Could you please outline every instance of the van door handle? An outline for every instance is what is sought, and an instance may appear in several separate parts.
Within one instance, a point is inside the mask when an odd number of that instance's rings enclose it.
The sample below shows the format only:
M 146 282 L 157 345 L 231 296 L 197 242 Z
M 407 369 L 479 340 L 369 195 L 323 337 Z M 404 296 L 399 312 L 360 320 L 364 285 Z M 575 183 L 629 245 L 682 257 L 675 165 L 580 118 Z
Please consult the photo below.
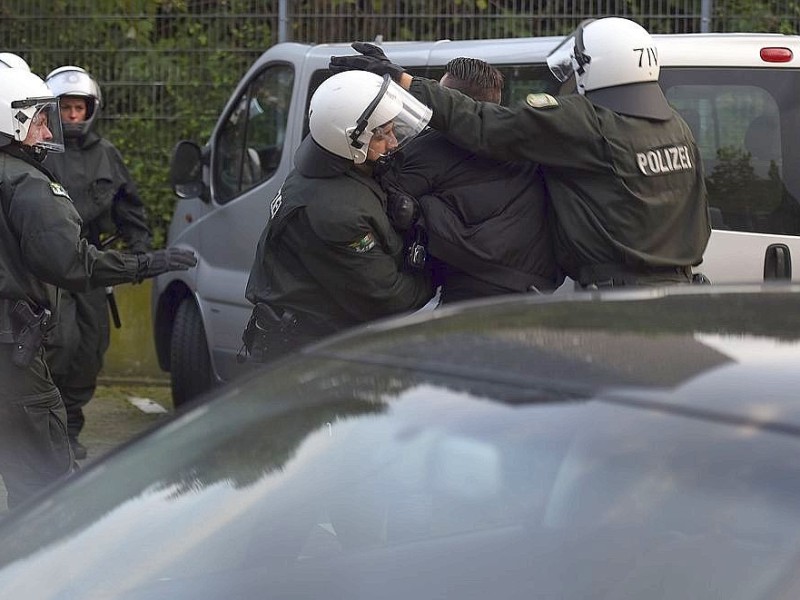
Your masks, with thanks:
M 764 267 L 764 280 L 791 280 L 792 276 L 791 254 L 789 247 L 785 244 L 772 244 L 766 248 Z

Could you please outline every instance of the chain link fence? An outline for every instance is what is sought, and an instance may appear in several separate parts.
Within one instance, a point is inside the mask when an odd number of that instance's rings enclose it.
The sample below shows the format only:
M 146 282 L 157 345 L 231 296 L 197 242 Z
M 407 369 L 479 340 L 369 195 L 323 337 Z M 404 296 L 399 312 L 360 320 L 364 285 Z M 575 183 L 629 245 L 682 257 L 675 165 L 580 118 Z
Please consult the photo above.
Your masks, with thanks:
M 100 120 L 101 131 L 121 149 L 148 208 L 160 242 L 172 209 L 173 198 L 166 179 L 172 146 L 182 137 L 204 142 L 234 85 L 256 57 L 277 41 L 320 43 L 381 38 L 387 40 L 481 39 L 566 34 L 585 18 L 612 15 L 631 17 L 654 33 L 685 33 L 705 31 L 760 31 L 796 33 L 800 22 L 800 7 L 788 0 L 371 0 L 0 0 L 0 50 L 18 53 L 43 77 L 51 70 L 66 63 L 84 67 L 98 79 L 105 98 Z

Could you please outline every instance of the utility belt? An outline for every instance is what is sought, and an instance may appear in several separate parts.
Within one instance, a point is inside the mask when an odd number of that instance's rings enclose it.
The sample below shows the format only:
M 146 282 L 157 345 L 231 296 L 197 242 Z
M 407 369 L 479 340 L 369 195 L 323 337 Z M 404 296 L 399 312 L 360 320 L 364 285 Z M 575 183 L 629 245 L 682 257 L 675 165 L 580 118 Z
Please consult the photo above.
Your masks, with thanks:
M 25 300 L 0 299 L 0 343 L 6 343 L 13 344 L 12 361 L 17 367 L 28 368 L 40 351 L 48 333 L 52 326 L 52 315 L 50 310 L 43 308 L 34 308 Z
M 584 289 L 594 289 L 627 286 L 640 286 L 655 285 L 666 282 L 673 283 L 711 283 L 706 277 L 700 274 L 693 274 L 690 266 L 661 267 L 634 267 L 616 264 L 597 264 L 583 267 L 579 270 L 578 282 Z
M 283 310 L 280 314 L 266 303 L 256 303 L 242 336 L 243 345 L 236 357 L 240 363 L 245 362 L 248 356 L 258 362 L 267 362 L 281 357 L 312 341 L 324 336 L 326 332 L 315 326 L 308 320 L 304 320 L 291 311 Z

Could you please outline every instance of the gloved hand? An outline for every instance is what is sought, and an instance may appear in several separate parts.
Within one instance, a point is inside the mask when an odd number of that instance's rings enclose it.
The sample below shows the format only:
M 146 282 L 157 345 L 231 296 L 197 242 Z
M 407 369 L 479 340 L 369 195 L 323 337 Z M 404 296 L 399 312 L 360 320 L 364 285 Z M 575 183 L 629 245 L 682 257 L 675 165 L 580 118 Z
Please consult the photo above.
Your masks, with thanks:
M 146 253 L 137 254 L 138 263 L 138 267 L 135 281 L 138 282 L 171 271 L 182 270 L 186 270 L 197 265 L 197 259 L 194 251 L 178 248 L 169 248 Z
M 418 201 L 413 197 L 399 189 L 393 188 L 387 192 L 387 215 L 392 226 L 399 232 L 404 232 L 408 230 L 418 221 L 420 214 L 420 209 Z
M 380 47 L 366 42 L 355 42 L 351 45 L 360 55 L 332 56 L 329 63 L 329 68 L 333 74 L 351 70 L 361 70 L 371 72 L 380 75 L 388 74 L 398 83 L 405 70 L 401 67 L 391 62 Z

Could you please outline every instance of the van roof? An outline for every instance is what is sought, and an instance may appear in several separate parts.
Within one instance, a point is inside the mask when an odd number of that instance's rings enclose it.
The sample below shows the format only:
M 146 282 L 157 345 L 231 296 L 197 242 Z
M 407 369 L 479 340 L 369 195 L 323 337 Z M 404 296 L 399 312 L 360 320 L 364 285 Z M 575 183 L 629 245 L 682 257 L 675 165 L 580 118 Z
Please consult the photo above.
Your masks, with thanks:
M 800 36 L 792 35 L 749 33 L 712 33 L 708 34 L 674 34 L 654 35 L 662 66 L 683 67 L 701 66 L 764 67 L 796 68 L 800 63 Z M 381 46 L 392 60 L 406 67 L 443 66 L 450 60 L 460 56 L 480 58 L 495 65 L 543 62 L 548 54 L 563 37 L 539 37 L 453 41 L 449 40 L 404 42 L 380 42 Z M 263 54 L 259 62 L 292 58 L 297 61 L 298 53 L 303 53 L 308 66 L 313 69 L 326 69 L 330 56 L 353 53 L 349 43 L 323 44 L 312 45 L 308 44 L 284 43 L 273 46 Z M 763 48 L 788 48 L 792 53 L 791 59 L 785 62 L 768 62 L 760 57 Z

